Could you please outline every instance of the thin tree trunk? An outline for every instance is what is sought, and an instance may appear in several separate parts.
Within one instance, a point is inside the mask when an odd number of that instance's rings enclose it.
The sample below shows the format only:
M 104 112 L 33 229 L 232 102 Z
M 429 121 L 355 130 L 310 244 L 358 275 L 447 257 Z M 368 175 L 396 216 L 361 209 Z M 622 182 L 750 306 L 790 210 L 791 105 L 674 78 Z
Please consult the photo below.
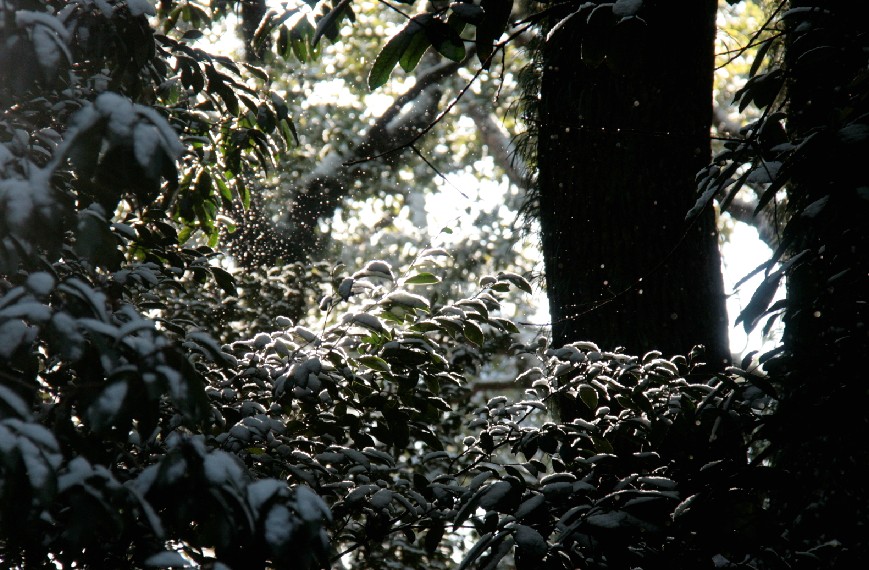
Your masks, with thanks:
M 261 20 L 267 11 L 267 7 L 266 0 L 241 0 L 240 5 L 240 15 L 242 36 L 244 44 L 245 56 L 245 60 L 250 63 L 255 63 L 261 60 L 261 52 L 257 50 L 253 44 L 254 37 Z
M 594 46 L 583 14 L 554 29 L 544 45 L 538 133 L 539 211 L 554 345 L 591 339 L 609 351 L 620 346 L 634 354 L 657 348 L 666 354 L 685 353 L 697 344 L 707 345 L 706 361 L 717 366 L 729 358 L 726 312 L 714 215 L 710 207 L 689 226 L 684 217 L 696 200 L 695 174 L 710 161 L 710 126 L 712 118 L 712 82 L 716 0 L 685 2 L 646 2 L 641 14 L 647 25 L 607 31 L 608 58 L 597 66 L 584 61 Z

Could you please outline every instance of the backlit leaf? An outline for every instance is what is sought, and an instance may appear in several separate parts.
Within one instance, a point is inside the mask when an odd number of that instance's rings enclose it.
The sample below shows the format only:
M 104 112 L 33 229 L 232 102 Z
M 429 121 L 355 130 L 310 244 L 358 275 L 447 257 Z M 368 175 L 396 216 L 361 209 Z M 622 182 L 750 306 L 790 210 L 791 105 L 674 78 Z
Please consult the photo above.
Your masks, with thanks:
M 433 284 L 438 283 L 442 280 L 434 275 L 430 273 L 426 272 L 422 272 L 412 276 L 405 280 L 405 284 Z
M 391 38 L 377 56 L 369 73 L 368 84 L 370 89 L 374 90 L 386 83 L 392 71 L 405 52 L 410 46 L 416 34 L 420 32 L 420 25 L 415 21 L 411 20 L 404 28 Z

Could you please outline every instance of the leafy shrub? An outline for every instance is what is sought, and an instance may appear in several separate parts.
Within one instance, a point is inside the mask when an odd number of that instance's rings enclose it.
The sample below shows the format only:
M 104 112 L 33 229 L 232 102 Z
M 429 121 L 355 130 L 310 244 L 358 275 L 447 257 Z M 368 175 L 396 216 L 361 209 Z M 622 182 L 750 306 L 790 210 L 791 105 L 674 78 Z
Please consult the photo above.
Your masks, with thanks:
M 518 331 L 513 323 L 496 315 L 501 296 L 511 289 L 531 290 L 525 279 L 510 272 L 483 278 L 474 296 L 445 303 L 419 293 L 439 280 L 435 270 L 398 275 L 384 261 L 373 261 L 352 275 L 330 274 L 333 290 L 322 302 L 323 324 L 311 329 L 284 317 L 256 324 L 256 334 L 211 330 L 204 313 L 180 311 L 171 295 L 197 279 L 232 295 L 237 287 L 227 270 L 212 264 L 214 247 L 186 241 L 200 230 L 205 242 L 216 240 L 218 207 L 234 199 L 248 203 L 245 158 L 266 164 L 271 132 L 291 139 L 286 107 L 278 100 L 254 103 L 236 65 L 152 32 L 143 2 L 33 2 L 0 4 L 3 79 L 13 57 L 30 65 L 13 80 L 0 82 L 0 102 L 12 111 L 0 117 L 0 404 L 0 558 L 6 567 L 119 567 L 310 568 L 340 562 L 353 567 L 442 568 L 495 568 L 511 557 L 517 568 L 784 567 L 782 521 L 772 518 L 765 501 L 783 476 L 766 465 L 766 412 L 778 395 L 762 374 L 744 364 L 719 375 L 702 371 L 700 353 L 667 359 L 654 352 L 641 356 L 602 352 L 590 341 L 550 349 L 544 342 L 513 348 L 533 365 L 515 379 L 522 396 L 474 402 L 467 382 L 471 372 Z M 572 402 L 578 418 L 564 423 L 551 414 L 555 400 Z M 436 34 L 426 40 L 454 56 L 454 42 Z M 87 33 L 105 34 L 94 44 L 116 48 L 93 52 L 86 47 Z M 826 203 L 799 207 L 808 225 Z M 217 117 L 220 135 L 209 145 L 201 140 Z M 192 9 L 169 13 L 197 24 L 202 17 Z M 430 249 L 418 259 L 436 265 L 445 252 Z M 767 308 L 759 303 L 744 317 L 752 322 Z M 248 300 L 237 312 L 248 316 L 257 302 Z M 179 81 L 190 98 L 172 95 Z

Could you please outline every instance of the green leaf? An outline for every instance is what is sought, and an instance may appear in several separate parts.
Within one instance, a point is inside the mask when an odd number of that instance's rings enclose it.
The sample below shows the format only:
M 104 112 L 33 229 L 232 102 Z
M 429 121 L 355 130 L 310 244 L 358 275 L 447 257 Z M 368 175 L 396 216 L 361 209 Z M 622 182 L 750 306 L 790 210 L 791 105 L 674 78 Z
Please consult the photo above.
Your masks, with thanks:
M 383 359 L 373 355 L 364 355 L 357 359 L 359 363 L 371 369 L 383 372 L 390 372 L 392 367 Z
M 762 43 L 758 49 L 754 60 L 749 71 L 749 78 L 754 77 L 760 69 L 767 53 L 772 46 L 776 38 L 772 37 Z
M 212 178 L 208 170 L 203 168 L 199 173 L 195 182 L 194 191 L 200 199 L 208 197 L 211 195 L 212 187 Z
M 178 241 L 179 245 L 182 245 L 188 241 L 192 235 L 195 228 L 189 225 L 186 225 L 179 231 L 178 236 Z
M 204 34 L 200 30 L 192 29 L 185 32 L 182 36 L 182 40 L 196 40 L 202 38 Z
M 542 559 L 546 554 L 548 549 L 548 545 L 544 537 L 538 531 L 531 527 L 524 525 L 516 525 L 515 540 L 517 547 L 517 552 L 520 556 L 529 557 L 533 560 L 538 561 Z
M 219 287 L 228 295 L 237 296 L 236 283 L 234 277 L 228 272 L 220 267 L 212 266 L 211 271 Z
M 262 131 L 269 133 L 273 132 L 276 126 L 276 118 L 274 113 L 266 104 L 262 103 L 257 107 L 256 118 L 256 122 Z
M 613 453 L 614 449 L 608 440 L 602 437 L 596 436 L 592 436 L 593 445 L 595 451 L 602 454 L 607 453 Z
M 451 411 L 451 406 L 442 398 L 433 396 L 426 399 L 426 402 L 433 406 L 435 408 L 439 410 L 446 411 Z
M 425 33 L 415 33 L 409 45 L 405 50 L 400 59 L 399 63 L 403 70 L 407 72 L 411 72 L 415 69 L 426 50 L 431 46 L 431 42 Z M 420 24 L 417 32 L 422 32 L 422 27 Z
M 412 324 L 411 330 L 422 332 L 443 331 L 443 327 L 436 322 L 431 320 L 426 320 L 415 323 L 413 326 Z
M 242 177 L 238 177 L 236 180 L 237 191 L 241 198 L 244 209 L 250 209 L 251 194 L 249 189 L 244 183 Z
M 416 21 L 411 20 L 406 26 L 388 41 L 376 58 L 369 73 L 368 84 L 370 89 L 374 90 L 386 83 L 392 71 L 402 56 L 409 47 L 415 35 L 420 32 L 419 25 Z
M 442 280 L 433 274 L 428 272 L 423 272 L 412 276 L 405 280 L 405 285 L 430 284 L 434 284 L 438 283 Z
M 511 321 L 507 319 L 497 317 L 493 317 L 489 320 L 492 324 L 510 333 L 517 334 L 520 332 L 517 326 Z
M 445 527 L 443 521 L 433 521 L 424 538 L 424 546 L 428 554 L 431 555 L 436 551 L 444 535 Z
M 506 30 L 513 4 L 513 0 L 482 0 L 480 6 L 485 12 L 483 20 L 476 25 L 476 41 L 477 55 L 483 66 L 488 67 L 490 58 L 494 50 L 494 44 Z
M 719 205 L 721 211 L 726 211 L 739 191 L 744 185 L 749 176 L 754 169 L 748 167 L 731 186 L 728 193 Z M 719 180 L 713 183 L 722 188 L 729 180 L 730 173 L 734 172 L 740 166 L 738 162 L 734 162 L 719 176 Z
M 764 74 L 754 76 L 750 79 L 743 88 L 738 91 L 734 97 L 734 101 L 739 100 L 739 112 L 743 111 L 752 101 L 757 108 L 762 110 L 772 104 L 781 91 L 785 79 L 785 75 L 783 70 L 776 68 Z
M 484 21 L 486 14 L 483 8 L 472 3 L 454 2 L 450 6 L 452 12 L 464 20 L 465 22 L 473 24 L 479 24 Z
M 434 317 L 434 321 L 438 323 L 449 335 L 454 337 L 462 332 L 462 328 L 461 323 L 453 318 L 449 317 Z
M 502 272 L 497 275 L 500 281 L 508 281 L 521 290 L 530 294 L 532 293 L 532 288 L 529 282 L 523 277 L 515 273 L 509 272 Z
M 293 26 L 289 34 L 289 48 L 296 57 L 302 64 L 314 58 L 313 50 L 311 50 L 311 40 L 314 34 L 315 30 L 308 18 L 303 17 Z
M 440 54 L 453 61 L 458 62 L 462 60 L 466 55 L 466 51 L 463 41 L 456 30 L 443 21 L 432 19 L 425 27 L 425 31 L 428 38 L 431 43 Z
M 734 324 L 738 324 L 742 322 L 744 330 L 748 333 L 754 328 L 767 309 L 777 292 L 782 273 L 778 271 L 765 278 L 754 293 L 748 304 L 742 312 L 738 316 Z
M 327 35 L 330 39 L 336 37 L 338 32 L 338 25 L 348 8 L 351 0 L 341 0 L 336 6 L 322 17 L 318 22 L 311 42 L 312 46 L 317 46 L 322 36 Z
M 79 212 L 76 233 L 76 240 L 74 246 L 76 253 L 98 267 L 105 267 L 114 270 L 120 267 L 123 257 L 118 247 L 119 243 L 118 237 L 111 231 L 107 220 L 101 211 L 89 208 Z
M 598 403 L 598 395 L 596 389 L 587 384 L 583 384 L 578 387 L 579 397 L 590 410 L 596 410 Z
M 480 498 L 487 488 L 483 488 L 477 490 L 458 511 L 453 521 L 454 529 L 459 528 L 469 516 L 471 516 L 479 504 Z
M 222 176 L 218 175 L 212 174 L 212 178 L 214 182 L 217 186 L 219 190 L 221 197 L 226 201 L 231 203 L 232 199 L 232 194 L 230 190 Z
M 168 33 L 169 31 L 174 29 L 181 14 L 182 6 L 177 6 L 172 9 L 166 17 L 162 27 L 164 33 Z
M 468 341 L 478 346 L 482 345 L 484 341 L 484 336 L 482 330 L 476 324 L 471 321 L 466 321 L 464 325 L 463 332 Z

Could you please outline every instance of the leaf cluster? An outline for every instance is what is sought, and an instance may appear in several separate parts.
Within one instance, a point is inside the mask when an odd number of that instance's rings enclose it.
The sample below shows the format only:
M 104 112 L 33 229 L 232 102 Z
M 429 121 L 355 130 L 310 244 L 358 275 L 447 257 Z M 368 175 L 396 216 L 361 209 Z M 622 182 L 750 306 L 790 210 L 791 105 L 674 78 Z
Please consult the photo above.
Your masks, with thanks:
M 154 319 L 161 289 L 184 289 L 184 277 L 214 281 L 232 291 L 232 277 L 211 263 L 211 249 L 181 246 L 192 225 L 212 233 L 214 192 L 189 173 L 213 167 L 232 174 L 232 147 L 218 145 L 217 156 L 204 152 L 193 132 L 232 137 L 244 123 L 234 101 L 249 103 L 250 90 L 218 69 L 240 70 L 230 61 L 221 61 L 186 45 L 191 33 L 178 40 L 156 34 L 147 20 L 154 10 L 148 2 L 7 2 L 0 6 L 2 53 L 0 140 L 0 321 L 2 370 L 0 489 L 5 507 L 0 523 L 2 560 L 11 567 L 169 567 L 193 561 L 243 566 L 284 559 L 290 550 L 304 550 L 306 557 L 294 556 L 294 565 L 312 566 L 324 559 L 327 546 L 321 531 L 330 513 L 310 490 L 291 489 L 284 481 L 253 479 L 234 457 L 207 447 L 203 438 L 212 413 L 205 388 L 211 368 L 236 364 L 210 336 L 183 322 Z M 198 12 L 186 10 L 180 16 L 195 25 Z M 211 119 L 224 110 L 230 117 L 215 127 Z M 261 113 L 255 125 L 265 127 L 269 113 Z M 199 194 L 190 192 L 189 180 L 200 182 Z
M 550 349 L 544 340 L 512 349 L 534 363 L 515 379 L 522 396 L 473 402 L 467 382 L 470 372 L 519 331 L 497 311 L 511 288 L 530 293 L 530 284 L 515 272 L 485 276 L 470 297 L 444 301 L 430 289 L 442 279 L 444 250 L 428 249 L 402 274 L 380 259 L 351 274 L 338 267 L 323 279 L 322 326 L 312 327 L 278 316 L 253 334 L 224 330 L 221 344 L 211 336 L 210 320 L 172 305 L 171 298 L 211 291 L 242 300 L 231 272 L 215 263 L 213 246 L 184 247 L 196 229 L 215 240 L 219 207 L 232 200 L 249 201 L 244 179 L 268 166 L 273 146 L 294 137 L 285 102 L 260 96 L 242 78 L 254 70 L 189 46 L 225 5 L 211 13 L 192 3 L 160 3 L 170 37 L 152 33 L 143 2 L 6 3 L 0 7 L 0 39 L 33 68 L 0 84 L 0 98 L 9 108 L 0 119 L 0 426 L 0 556 L 9 566 L 308 568 L 344 561 L 356 567 L 447 568 L 458 555 L 461 568 L 496 568 L 511 557 L 517 568 L 707 567 L 738 562 L 758 568 L 785 568 L 779 553 L 793 548 L 766 504 L 784 475 L 767 465 L 768 410 L 781 391 L 747 363 L 716 375 L 702 371 L 699 350 L 685 358 L 603 352 L 590 341 Z M 841 95 L 850 104 L 832 126 L 801 131 L 774 110 L 720 161 L 734 160 L 755 148 L 750 172 L 769 173 L 770 202 L 789 183 L 788 261 L 767 274 L 769 283 L 822 263 L 826 252 L 795 247 L 838 202 L 862 191 L 844 181 L 819 196 L 802 164 L 831 146 L 848 158 L 866 145 L 859 75 Z M 446 57 L 459 57 L 459 46 L 443 28 L 454 17 L 476 27 L 476 51 L 494 50 L 510 16 L 483 2 L 461 3 L 410 20 L 398 36 L 428 42 Z M 301 59 L 353 15 L 350 0 L 321 5 L 295 55 Z M 769 90 L 782 76 L 767 68 L 768 80 L 751 82 L 740 96 L 756 104 L 777 105 Z M 723 191 L 741 171 L 726 164 L 707 173 L 705 190 Z M 554 401 L 570 402 L 578 418 L 567 423 L 552 418 Z M 784 78 L 820 54 L 813 48 L 794 60 Z M 764 310 L 764 293 L 741 319 L 752 324 Z M 409 52 L 410 44 L 385 56 L 395 67 Z M 88 48 L 84 29 L 105 35 Z M 238 313 L 255 312 L 255 296 Z M 0 70 L 14 69 L 5 51 Z M 819 17 L 797 10 L 786 18 Z M 287 273 L 274 269 L 265 279 L 279 279 Z

